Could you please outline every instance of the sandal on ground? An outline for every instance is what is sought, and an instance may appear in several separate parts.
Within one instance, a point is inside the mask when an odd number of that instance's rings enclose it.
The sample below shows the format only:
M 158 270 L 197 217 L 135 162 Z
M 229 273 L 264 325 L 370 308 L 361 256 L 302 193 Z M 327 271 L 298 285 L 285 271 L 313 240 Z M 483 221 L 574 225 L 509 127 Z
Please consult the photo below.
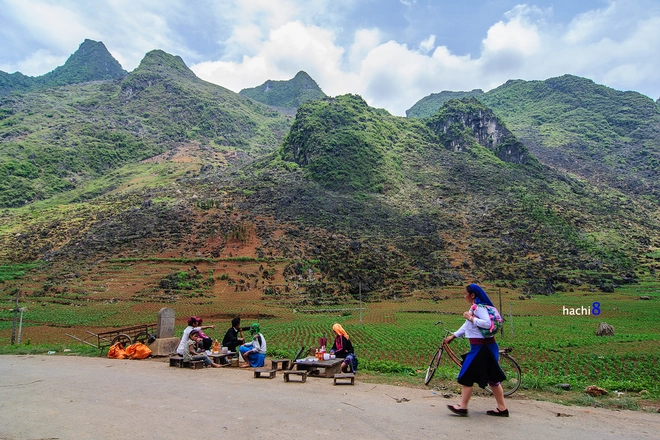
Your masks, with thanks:
M 468 410 L 460 407 L 460 405 L 447 405 L 448 409 L 455 414 L 456 414 L 460 416 L 467 416 L 468 414 Z
M 508 409 L 502 410 L 504 411 L 499 410 L 499 408 L 496 408 L 496 410 L 489 410 L 487 411 L 487 415 L 491 416 L 504 417 L 509 417 L 509 413 Z

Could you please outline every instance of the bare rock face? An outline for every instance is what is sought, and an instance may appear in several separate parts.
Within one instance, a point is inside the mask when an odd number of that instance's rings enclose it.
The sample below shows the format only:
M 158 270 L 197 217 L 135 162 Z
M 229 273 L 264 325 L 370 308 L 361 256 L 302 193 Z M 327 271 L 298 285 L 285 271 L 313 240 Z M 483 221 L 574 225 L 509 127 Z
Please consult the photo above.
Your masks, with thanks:
M 598 327 L 596 334 L 598 336 L 613 336 L 614 334 L 614 327 L 604 322 L 601 322 Z
M 607 395 L 607 391 L 605 389 L 595 386 L 587 386 L 585 389 L 585 393 L 593 397 L 605 395 Z

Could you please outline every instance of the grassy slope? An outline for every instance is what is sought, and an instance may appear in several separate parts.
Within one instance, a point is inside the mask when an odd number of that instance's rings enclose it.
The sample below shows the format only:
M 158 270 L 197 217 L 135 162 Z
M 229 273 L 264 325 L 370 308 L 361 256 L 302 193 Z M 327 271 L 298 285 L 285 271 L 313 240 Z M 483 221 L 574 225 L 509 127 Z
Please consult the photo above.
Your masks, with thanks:
M 47 199 L 56 194 L 78 187 L 83 182 L 100 177 L 119 167 L 145 159 L 170 150 L 183 143 L 194 143 L 220 151 L 238 151 L 254 155 L 274 149 L 286 132 L 289 122 L 287 118 L 221 87 L 198 80 L 179 58 L 157 51 L 147 55 L 139 67 L 120 82 L 91 83 L 4 97 L 0 104 L 0 131 L 2 138 L 1 173 L 7 176 L 0 185 L 0 206 L 20 206 L 28 201 Z

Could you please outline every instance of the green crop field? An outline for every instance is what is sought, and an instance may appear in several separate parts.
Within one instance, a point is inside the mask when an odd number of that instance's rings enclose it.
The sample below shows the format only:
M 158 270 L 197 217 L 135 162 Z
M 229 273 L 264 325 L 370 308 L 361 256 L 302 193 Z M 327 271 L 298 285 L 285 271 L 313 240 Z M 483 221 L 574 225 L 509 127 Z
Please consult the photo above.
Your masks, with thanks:
M 87 331 L 97 332 L 155 321 L 161 307 L 173 307 L 177 317 L 177 333 L 182 330 L 188 315 L 201 315 L 207 324 L 217 324 L 206 333 L 221 340 L 232 316 L 241 315 L 246 323 L 258 320 L 267 339 L 270 356 L 291 356 L 302 346 L 316 346 L 320 337 L 332 338 L 331 325 L 338 321 L 348 331 L 354 344 L 363 370 L 422 378 L 429 359 L 444 334 L 441 326 L 433 326 L 440 319 L 447 329 L 455 330 L 463 323 L 461 313 L 468 308 L 462 296 L 462 286 L 445 287 L 436 291 L 437 302 L 425 296 L 410 295 L 397 300 L 367 303 L 351 300 L 340 305 L 295 305 L 283 296 L 274 300 L 263 292 L 277 288 L 279 278 L 260 285 L 259 278 L 280 272 L 285 262 L 241 259 L 194 262 L 200 274 L 167 297 L 157 285 L 168 274 L 183 275 L 191 263 L 176 258 L 144 261 L 120 260 L 105 263 L 100 273 L 68 277 L 67 281 L 52 286 L 40 279 L 38 269 L 30 270 L 32 266 L 1 267 L 6 279 L 0 286 L 3 307 L 0 313 L 0 341 L 4 346 L 10 342 L 16 288 L 22 292 L 18 307 L 24 307 L 22 344 L 77 344 L 67 333 L 83 337 Z M 660 306 L 660 284 L 649 282 L 619 287 L 612 294 L 581 289 L 544 296 L 522 297 L 517 292 L 485 285 L 496 305 L 500 304 L 505 323 L 503 332 L 498 338 L 499 345 L 513 348 L 512 354 L 522 367 L 522 389 L 549 389 L 562 382 L 577 388 L 595 384 L 610 391 L 637 392 L 645 390 L 652 397 L 660 397 Z M 448 361 L 443 361 L 436 379 L 453 379 L 459 370 Z M 600 322 L 606 322 L 615 328 L 614 336 L 595 336 Z M 467 351 L 466 341 L 455 341 L 454 346 L 458 352 Z M 590 311 L 588 315 L 569 315 L 570 309 Z M 594 302 L 599 302 L 599 315 L 591 314 Z

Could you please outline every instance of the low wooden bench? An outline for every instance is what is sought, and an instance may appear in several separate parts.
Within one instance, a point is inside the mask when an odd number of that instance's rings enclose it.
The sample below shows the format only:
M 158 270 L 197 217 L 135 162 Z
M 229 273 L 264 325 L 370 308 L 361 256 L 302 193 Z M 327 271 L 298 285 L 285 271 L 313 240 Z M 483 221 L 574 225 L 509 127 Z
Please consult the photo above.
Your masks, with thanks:
M 231 359 L 226 359 L 229 357 L 236 355 L 236 353 L 234 352 L 229 352 L 225 353 L 213 353 L 210 355 L 208 355 L 212 360 L 215 363 L 220 365 L 224 365 L 231 366 L 232 364 Z
M 284 370 L 283 373 L 284 378 L 284 382 L 289 382 L 290 380 L 290 375 L 302 376 L 301 377 L 301 382 L 305 384 L 307 376 L 308 371 L 304 370 Z
M 276 375 L 276 370 L 272 369 L 264 368 L 258 368 L 254 370 L 254 378 L 258 378 L 263 377 L 270 379 L 274 378 Z M 266 376 L 262 376 L 262 374 L 264 375 Z
M 289 359 L 274 359 L 272 360 L 271 361 L 272 369 L 274 370 L 278 370 L 281 363 L 281 370 L 288 370 L 291 362 Z
M 182 356 L 172 356 L 169 360 L 170 367 L 177 367 L 181 368 L 188 367 L 194 369 L 199 369 L 204 367 L 204 363 L 202 360 L 190 361 L 184 361 Z
M 343 384 L 347 384 L 354 385 L 355 375 L 352 373 L 339 373 L 334 375 L 334 385 Z M 337 382 L 338 380 L 343 381 L 341 382 Z M 343 382 L 345 380 L 348 382 Z

